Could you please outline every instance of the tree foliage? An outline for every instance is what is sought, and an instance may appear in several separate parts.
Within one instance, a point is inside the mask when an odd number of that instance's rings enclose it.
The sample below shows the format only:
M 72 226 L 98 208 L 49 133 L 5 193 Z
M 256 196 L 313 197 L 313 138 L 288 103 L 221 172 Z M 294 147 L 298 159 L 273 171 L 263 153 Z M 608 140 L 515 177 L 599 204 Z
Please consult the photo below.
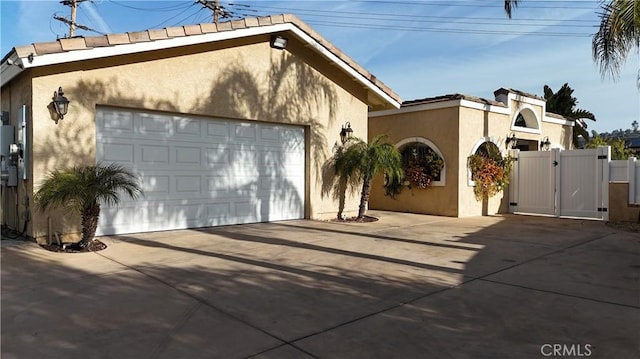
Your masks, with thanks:
M 585 140 L 589 141 L 589 134 L 587 130 L 587 125 L 584 120 L 587 119 L 594 121 L 596 121 L 595 115 L 587 110 L 577 109 L 576 108 L 578 101 L 573 95 L 574 90 L 566 82 L 556 93 L 547 85 L 544 86 L 544 97 L 546 101 L 546 111 L 561 115 L 575 123 L 573 130 L 573 143 L 575 148 L 580 146 L 578 138 L 581 135 Z
M 640 0 L 612 0 L 601 5 L 599 30 L 595 33 L 592 42 L 592 52 L 594 61 L 598 64 L 602 77 L 609 75 L 612 79 L 617 79 L 629 53 L 634 49 L 640 49 Z
M 634 155 L 633 151 L 628 148 L 626 142 L 623 138 L 606 138 L 599 135 L 596 135 L 586 144 L 585 148 L 595 148 L 603 146 L 611 146 L 611 160 L 626 160 Z
M 368 143 L 358 138 L 351 138 L 342 150 L 336 155 L 335 168 L 336 174 L 347 183 L 362 183 L 361 197 L 358 215 L 358 219 L 364 218 L 366 211 L 369 199 L 373 177 L 379 173 L 384 173 L 392 180 L 399 181 L 403 176 L 402 162 L 400 153 L 392 144 L 385 142 L 386 135 L 378 135 Z
M 518 0 L 505 0 L 504 3 L 504 7 L 505 11 L 510 19 L 512 18 L 512 15 L 514 8 L 518 6 Z
M 598 30 L 594 35 L 592 41 L 592 54 L 594 62 L 599 66 L 601 74 L 603 78 L 608 75 L 615 80 L 619 77 L 620 71 L 628 56 L 635 49 L 640 51 L 640 0 L 612 0 L 606 1 L 602 0 L 601 10 L 598 14 L 600 20 L 600 24 Z M 506 13 L 511 19 L 514 8 L 518 6 L 518 0 L 505 0 L 504 7 Z M 640 86 L 640 72 L 638 75 L 638 86 Z

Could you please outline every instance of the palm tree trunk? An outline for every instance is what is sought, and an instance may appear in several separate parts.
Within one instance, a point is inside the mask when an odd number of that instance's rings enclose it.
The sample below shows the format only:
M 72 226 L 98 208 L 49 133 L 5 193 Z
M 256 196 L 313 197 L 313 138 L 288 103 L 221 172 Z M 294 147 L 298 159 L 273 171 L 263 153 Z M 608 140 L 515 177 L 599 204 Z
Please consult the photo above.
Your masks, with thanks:
M 82 214 L 82 238 L 78 245 L 85 248 L 94 237 L 97 229 L 100 211 L 100 204 L 94 203 L 83 209 Z
M 361 198 L 358 215 L 357 219 L 360 220 L 364 218 L 367 209 L 367 205 L 369 200 L 371 188 L 372 180 L 373 179 L 368 176 L 364 177 L 363 185 L 361 194 Z
M 336 189 L 338 192 L 338 208 L 337 219 L 342 221 L 343 217 L 343 212 L 345 207 L 346 199 L 347 181 L 346 177 L 340 175 L 338 184 Z

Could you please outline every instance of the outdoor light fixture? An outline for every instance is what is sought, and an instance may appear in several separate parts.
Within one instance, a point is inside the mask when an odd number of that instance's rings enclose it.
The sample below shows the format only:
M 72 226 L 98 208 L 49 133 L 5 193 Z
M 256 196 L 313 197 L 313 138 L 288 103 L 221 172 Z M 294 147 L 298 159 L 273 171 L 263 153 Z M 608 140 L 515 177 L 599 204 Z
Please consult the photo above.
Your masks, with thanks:
M 276 49 L 283 50 L 286 48 L 288 43 L 288 39 L 279 35 L 273 35 L 270 41 L 270 45 L 271 47 Z
M 342 144 L 345 144 L 352 135 L 353 134 L 353 130 L 351 127 L 350 122 L 346 122 L 342 127 L 340 133 L 340 137 Z
M 540 150 L 544 150 L 545 151 L 549 150 L 551 143 L 547 135 L 540 143 Z
M 53 99 L 52 103 L 56 113 L 59 120 L 63 119 L 66 114 L 68 110 L 68 106 L 70 102 L 64 95 L 62 88 L 63 87 L 59 87 L 58 92 L 54 91 Z M 57 119 L 56 122 L 57 124 Z
M 515 149 L 517 145 L 517 139 L 514 133 L 512 133 L 510 137 L 508 134 L 505 143 L 507 149 L 512 148 L 510 149 Z

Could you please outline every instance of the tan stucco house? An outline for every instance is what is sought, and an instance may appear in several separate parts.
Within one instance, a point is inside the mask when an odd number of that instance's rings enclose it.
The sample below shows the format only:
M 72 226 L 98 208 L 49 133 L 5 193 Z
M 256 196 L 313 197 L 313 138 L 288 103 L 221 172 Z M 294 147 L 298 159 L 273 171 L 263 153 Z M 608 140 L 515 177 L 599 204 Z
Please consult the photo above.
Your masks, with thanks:
M 502 87 L 494 92 L 494 100 L 459 94 L 447 95 L 403 102 L 399 109 L 374 111 L 369 114 L 369 136 L 377 134 L 388 134 L 390 142 L 396 145 L 405 156 L 407 151 L 430 150 L 443 160 L 444 166 L 439 176 L 427 188 L 405 187 L 395 199 L 385 195 L 382 177 L 377 178 L 372 189 L 370 208 L 375 209 L 461 217 L 507 213 L 509 208 L 508 191 L 504 191 L 486 201 L 479 201 L 475 198 L 471 176 L 467 163 L 468 157 L 473 154 L 486 142 L 493 143 L 505 157 L 511 148 L 523 151 L 535 151 L 553 148 L 571 149 L 573 123 L 556 114 L 546 112 L 546 101 L 538 96 Z
M 348 121 L 356 137 L 367 138 L 369 111 L 399 108 L 401 100 L 394 92 L 294 16 L 282 15 L 238 20 L 92 37 L 78 37 L 16 47 L 1 60 L 2 157 L 2 224 L 42 240 L 54 231 L 72 237 L 80 231 L 78 218 L 63 211 L 41 212 L 33 202 L 34 194 L 48 171 L 68 166 L 115 162 L 134 169 L 141 176 L 145 198 L 123 202 L 118 209 L 103 208 L 98 234 L 115 234 L 302 218 L 334 218 L 338 204 L 322 190 L 323 167 L 340 139 L 340 130 Z M 60 88 L 70 102 L 67 114 L 60 120 L 52 107 L 52 96 Z M 346 200 L 346 210 L 355 212 L 359 201 L 355 194 Z

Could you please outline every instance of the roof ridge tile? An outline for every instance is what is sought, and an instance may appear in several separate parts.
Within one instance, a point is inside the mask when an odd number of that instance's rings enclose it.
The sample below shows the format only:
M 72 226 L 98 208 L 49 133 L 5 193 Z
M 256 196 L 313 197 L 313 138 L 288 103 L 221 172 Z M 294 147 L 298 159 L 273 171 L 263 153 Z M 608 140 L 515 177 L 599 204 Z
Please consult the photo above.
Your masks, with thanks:
M 20 57 L 32 55 L 40 55 L 78 50 L 86 50 L 95 47 L 106 47 L 127 44 L 133 44 L 175 38 L 242 29 L 254 27 L 267 26 L 289 23 L 296 27 L 307 35 L 365 78 L 395 101 L 400 102 L 400 97 L 389 87 L 321 35 L 295 15 L 291 14 L 278 14 L 268 16 L 252 17 L 215 23 L 205 23 L 155 29 L 134 32 L 106 34 L 101 36 L 81 37 L 50 42 L 44 42 L 13 48 Z

